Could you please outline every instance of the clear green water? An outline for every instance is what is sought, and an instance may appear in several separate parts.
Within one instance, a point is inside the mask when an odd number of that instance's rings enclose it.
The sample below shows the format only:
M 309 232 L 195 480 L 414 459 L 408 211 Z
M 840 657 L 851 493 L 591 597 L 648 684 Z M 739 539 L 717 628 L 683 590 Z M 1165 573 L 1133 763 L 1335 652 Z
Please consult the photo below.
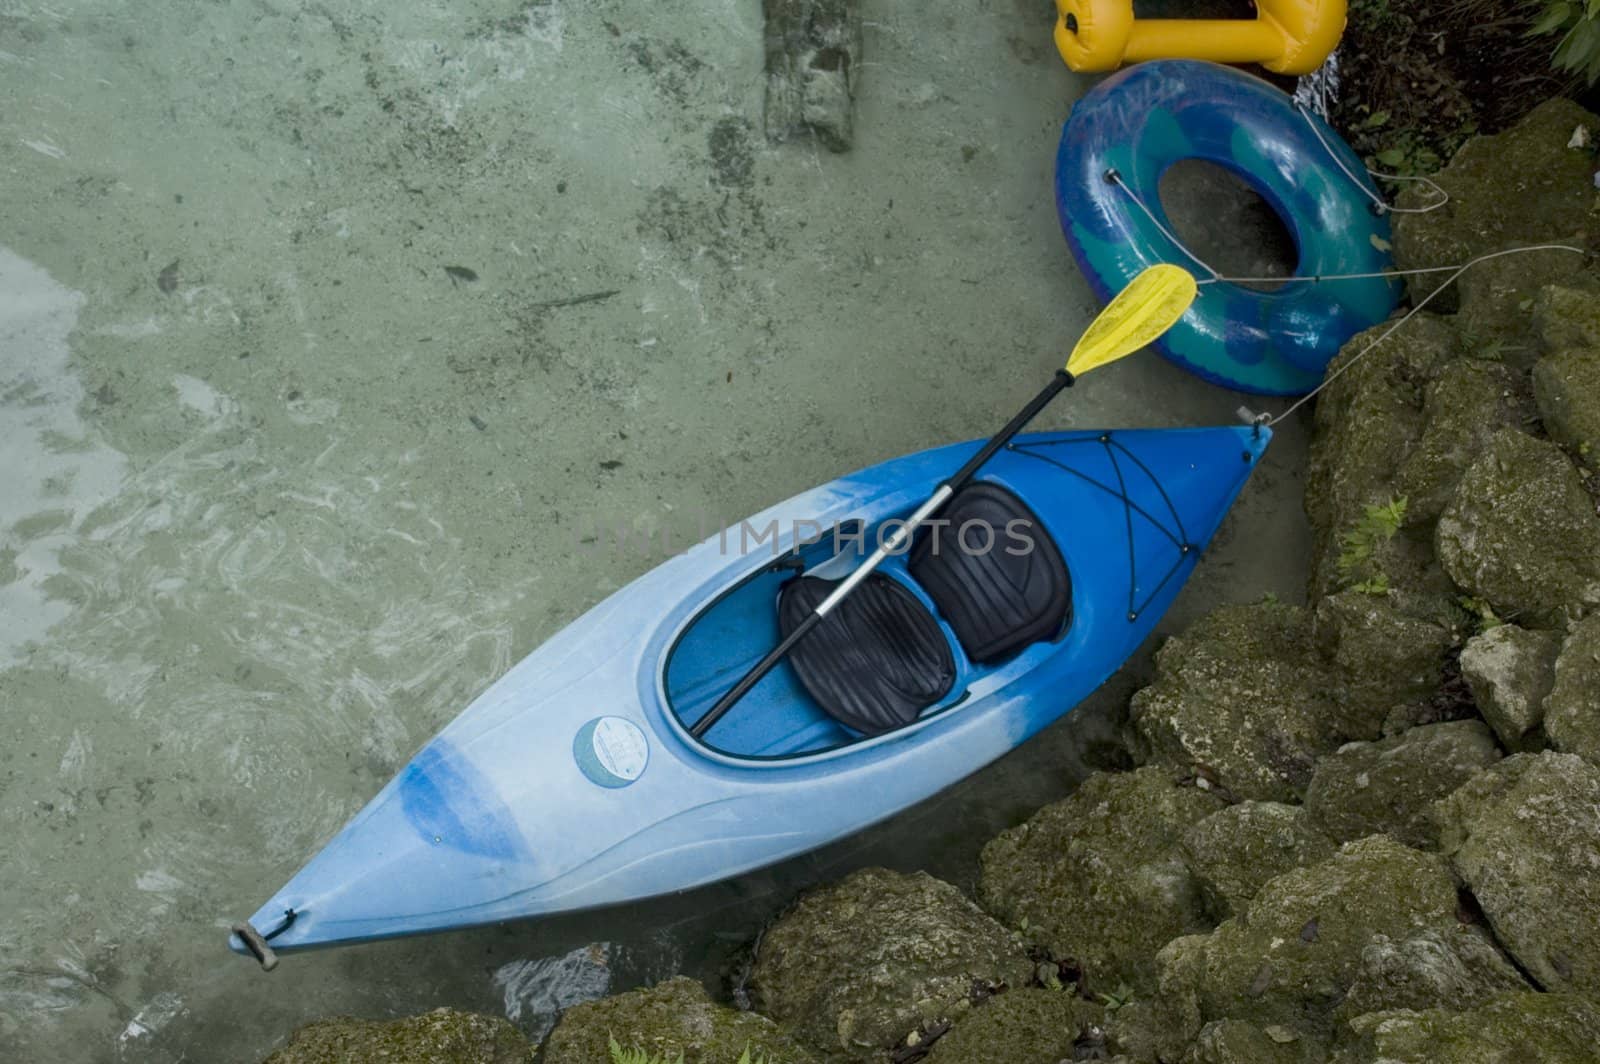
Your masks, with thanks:
M 869 1 L 856 150 L 843 156 L 762 139 L 761 19 L 758 0 L 700 0 L 684 5 L 466 0 L 460 2 L 0 0 L 0 827 L 0 1060 L 255 1061 L 302 1020 L 341 1012 L 384 1017 L 448 1003 L 508 1013 L 536 1031 L 559 1003 L 685 969 L 717 985 L 761 923 L 802 887 L 866 863 L 925 868 L 967 883 L 984 837 L 1069 789 L 1107 742 L 1143 659 L 1075 717 L 943 797 L 819 854 L 692 894 L 584 916 L 291 958 L 269 977 L 224 950 L 225 927 L 257 906 L 469 698 L 524 653 L 649 563 L 636 555 L 574 549 L 595 521 L 653 530 L 704 512 L 733 519 L 814 483 L 889 455 L 991 431 L 1036 389 L 1093 310 L 1060 236 L 1048 187 L 1060 120 L 1086 86 L 1049 51 L 1047 4 Z M 1303 431 L 1288 425 L 1168 627 L 1220 600 L 1299 595 Z M 1186 424 L 1231 420 L 1239 400 L 1146 354 L 1096 374 L 1047 417 L 1051 424 Z

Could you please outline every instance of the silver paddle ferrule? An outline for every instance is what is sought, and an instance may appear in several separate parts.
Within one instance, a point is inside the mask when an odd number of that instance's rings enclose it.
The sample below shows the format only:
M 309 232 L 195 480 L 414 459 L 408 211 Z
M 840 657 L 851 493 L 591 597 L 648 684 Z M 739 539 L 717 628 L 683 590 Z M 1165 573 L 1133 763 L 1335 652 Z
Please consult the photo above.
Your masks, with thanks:
M 824 617 L 874 571 L 884 559 L 901 551 L 919 526 L 937 511 L 953 495 L 954 489 L 948 484 L 943 484 L 853 572 L 839 583 L 835 588 L 814 610 L 817 616 Z

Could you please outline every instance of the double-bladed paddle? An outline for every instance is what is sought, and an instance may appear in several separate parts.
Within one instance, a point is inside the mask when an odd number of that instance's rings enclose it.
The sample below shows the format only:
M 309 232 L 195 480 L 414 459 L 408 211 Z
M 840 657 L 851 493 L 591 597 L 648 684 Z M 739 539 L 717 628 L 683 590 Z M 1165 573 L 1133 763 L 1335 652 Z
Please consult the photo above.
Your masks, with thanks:
M 1181 267 L 1163 264 L 1147 268 L 1134 278 L 1100 313 L 1077 342 L 1063 368 L 1057 370 L 1050 383 L 946 481 L 859 566 L 824 598 L 815 609 L 731 688 L 689 730 L 696 739 L 705 735 L 723 716 L 888 557 L 902 550 L 922 523 L 929 519 L 1060 392 L 1073 384 L 1080 375 L 1133 353 L 1157 339 L 1185 313 L 1198 292 L 1194 278 Z

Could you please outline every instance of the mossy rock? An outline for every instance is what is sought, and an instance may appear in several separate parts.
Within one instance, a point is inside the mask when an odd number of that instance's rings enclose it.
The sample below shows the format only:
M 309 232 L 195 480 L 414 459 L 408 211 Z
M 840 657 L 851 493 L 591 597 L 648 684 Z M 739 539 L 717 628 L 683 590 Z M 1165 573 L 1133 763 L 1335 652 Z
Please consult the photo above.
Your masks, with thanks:
M 1557 446 L 1511 430 L 1502 430 L 1494 436 L 1487 450 L 1468 469 L 1436 528 L 1436 546 L 1445 569 L 1462 591 L 1490 602 L 1499 615 L 1527 626 L 1552 627 L 1570 610 L 1600 605 L 1600 519 L 1575 467 Z
M 1407 523 L 1431 523 L 1444 511 L 1466 469 L 1488 444 L 1497 428 L 1518 428 L 1532 420 L 1533 410 L 1520 375 L 1503 364 L 1476 359 L 1464 359 L 1444 365 L 1426 388 L 1425 409 L 1426 424 L 1420 438 L 1396 469 L 1393 485 L 1395 496 L 1407 499 Z
M 1452 197 L 1446 208 L 1425 213 L 1400 213 L 1393 216 L 1394 252 L 1397 268 L 1412 269 L 1457 265 L 1477 255 L 1511 245 L 1551 242 L 1582 242 L 1585 236 L 1595 231 L 1593 159 L 1588 151 L 1567 146 L 1578 125 L 1600 134 L 1600 120 L 1571 100 L 1556 98 L 1538 106 L 1512 128 L 1498 134 L 1471 138 L 1433 179 Z M 1400 194 L 1399 205 L 1415 208 L 1430 199 L 1430 190 L 1415 183 Z M 1423 297 L 1438 283 L 1438 275 L 1414 275 L 1410 287 L 1413 302 Z M 1577 269 L 1578 255 L 1568 255 L 1565 268 Z M 1518 255 L 1515 263 L 1531 257 Z
M 1095 1032 L 1104 1021 L 1104 1007 L 1067 991 L 1034 987 L 1009 990 L 964 1013 L 953 1029 L 935 1042 L 927 1058 L 928 1064 L 1021 1064 L 1032 1061 L 1055 1061 L 1074 1058 L 1075 1047 L 1081 1040 L 1087 1045 L 1099 1040 Z
M 989 916 L 955 887 L 922 873 L 905 874 L 869 867 L 835 884 L 807 893 L 763 935 L 752 972 L 751 987 L 761 1009 L 821 1051 L 865 1058 L 880 1050 L 902 1044 L 909 1033 L 951 1019 L 970 1006 L 975 989 L 1025 986 L 1035 970 L 1019 937 Z
M 422 1015 L 389 1021 L 336 1018 L 314 1022 L 296 1030 L 287 1045 L 267 1058 L 265 1064 L 392 1064 L 403 1061 L 409 1064 L 532 1064 L 535 1050 L 523 1035 L 506 1019 L 443 1008 Z M 608 1059 L 603 1055 L 592 1058 L 596 1062 Z
M 1304 801 L 1309 824 L 1340 843 L 1383 832 L 1410 846 L 1428 850 L 1437 844 L 1437 829 L 1430 815 L 1432 803 L 1450 794 L 1477 773 L 1498 761 L 1501 755 L 1487 726 L 1479 720 L 1462 720 L 1412 728 L 1401 735 L 1372 742 L 1352 743 L 1319 760 Z
M 1520 992 L 1507 994 L 1477 1008 L 1462 1011 L 1444 1007 L 1420 1011 L 1403 1010 L 1375 1012 L 1351 1022 L 1355 1041 L 1335 1058 L 1336 1064 L 1518 1064 L 1593 1064 L 1600 1041 L 1600 1004 L 1589 996 Z
M 1113 991 L 1122 982 L 1144 993 L 1155 988 L 1154 953 L 1174 937 L 1211 927 L 1199 889 L 1178 848 L 1186 829 L 1224 806 L 1217 794 L 1176 783 L 1168 769 L 1148 767 L 1128 773 L 1103 773 L 1090 777 L 1071 797 L 1042 809 L 1026 822 L 997 836 L 983 849 L 979 898 L 989 910 L 1061 959 L 1075 958 L 1095 991 Z
M 1456 874 L 1468 885 L 1505 949 L 1546 989 L 1600 992 L 1600 808 L 1600 769 L 1576 756 L 1549 751 L 1515 755 L 1476 776 L 1434 808 L 1442 846 Z
M 1182 1064 L 1320 1064 L 1327 1059 L 1328 1050 L 1322 1042 L 1285 1025 L 1273 1025 L 1263 1028 L 1242 1020 L 1224 1019 L 1206 1024 L 1182 1057 Z
M 1339 745 L 1337 729 L 1331 724 L 1341 713 L 1330 693 L 1335 683 L 1315 650 L 1309 611 L 1275 602 L 1220 607 L 1166 642 L 1156 656 L 1156 682 L 1134 694 L 1129 716 L 1139 742 L 1152 758 L 1190 772 L 1200 765 L 1202 773 L 1239 799 L 1296 801 L 1309 781 L 1316 757 Z
M 1322 655 L 1330 667 L 1330 694 L 1340 711 L 1332 723 L 1338 735 L 1365 736 L 1378 734 L 1388 710 L 1398 702 L 1428 697 L 1439 687 L 1448 654 L 1463 635 L 1450 623 L 1456 619 L 1444 597 L 1394 591 L 1379 595 L 1352 589 L 1325 598 L 1316 605 L 1313 632 Z
M 1556 749 L 1583 757 L 1592 764 L 1600 765 L 1600 614 L 1594 614 L 1574 625 L 1555 661 L 1550 692 L 1545 702 L 1544 723 L 1550 742 Z
M 1303 807 L 1272 802 L 1244 801 L 1215 812 L 1186 830 L 1182 840 L 1182 852 L 1202 891 L 1213 914 L 1219 921 L 1242 911 L 1265 883 L 1292 869 L 1320 861 L 1332 855 L 1337 845 L 1326 835 L 1310 824 Z
M 1460 310 L 1457 322 L 1475 355 L 1495 358 L 1525 370 L 1540 354 L 1541 346 L 1538 326 L 1529 312 L 1540 291 L 1549 284 L 1562 283 L 1579 286 L 1591 299 L 1600 298 L 1600 279 L 1582 271 L 1585 263 L 1583 256 L 1570 250 L 1554 249 L 1519 253 L 1482 261 L 1461 275 L 1457 283 Z M 1423 276 L 1419 282 L 1431 288 L 1442 280 L 1441 275 Z M 1600 232 L 1592 217 L 1589 232 Z M 1584 245 L 1567 241 L 1568 246 L 1580 247 Z
M 1542 725 L 1546 700 L 1554 683 L 1554 663 L 1562 641 L 1555 632 L 1528 630 L 1512 624 L 1499 624 L 1469 640 L 1460 654 L 1461 673 L 1483 718 L 1495 732 L 1501 743 L 1513 753 L 1543 747 Z
M 1178 1061 L 1201 1029 L 1203 1022 L 1192 990 L 1186 982 L 1170 979 L 1168 972 L 1183 968 L 1182 960 L 1188 956 L 1187 948 L 1206 939 L 1205 935 L 1190 935 L 1173 940 L 1157 953 L 1157 967 L 1163 973 L 1156 994 L 1135 997 L 1114 1010 L 1108 1010 L 1105 1023 L 1108 1050 L 1117 1057 L 1142 1064 Z
M 1423 311 L 1365 355 L 1361 355 L 1386 325 L 1357 335 L 1346 343 L 1328 369 L 1329 383 L 1317 402 L 1304 503 L 1313 534 L 1313 568 L 1308 584 L 1312 600 L 1340 589 L 1338 562 L 1342 549 L 1341 538 L 1361 520 L 1366 506 L 1380 505 L 1401 494 L 1394 481 L 1422 440 L 1427 424 L 1427 398 L 1442 369 L 1465 356 L 1459 333 L 1448 320 Z M 1429 445 L 1440 453 L 1433 459 L 1419 458 L 1411 479 L 1448 479 L 1443 472 L 1452 444 L 1442 437 Z M 1399 587 L 1409 582 L 1405 572 L 1392 572 L 1391 583 Z M 1409 563 L 1420 567 L 1432 553 L 1428 549 L 1423 560 Z
M 1473 1008 L 1509 991 L 1533 989 L 1483 930 L 1475 926 L 1444 930 L 1427 927 L 1397 941 L 1378 934 L 1362 949 L 1360 967 L 1348 994 L 1335 1011 L 1335 1018 L 1348 1020 L 1373 1011 L 1401 1008 L 1426 1009 L 1441 1005 L 1454 1008 Z
M 1539 360 L 1532 374 L 1534 395 L 1544 424 L 1551 437 L 1592 470 L 1600 470 L 1600 347 L 1566 349 L 1553 353 Z
M 1543 287 L 1534 300 L 1532 316 L 1540 340 L 1546 353 L 1575 348 L 1600 348 L 1600 301 L 1589 289 L 1557 284 Z
M 1241 1019 L 1260 1026 L 1285 1025 L 1322 1039 L 1330 1037 L 1335 1025 L 1333 1013 L 1362 974 L 1362 951 L 1380 935 L 1395 941 L 1429 928 L 1446 937 L 1469 933 L 1458 923 L 1456 886 L 1442 858 L 1412 849 L 1380 834 L 1347 844 L 1328 860 L 1286 873 L 1266 883 L 1242 913 L 1219 926 L 1209 937 L 1174 941 L 1163 953 L 1162 988 L 1169 995 L 1190 991 L 1204 1020 Z
M 605 1064 L 611 1059 L 608 1046 L 613 1037 L 619 1046 L 675 1061 L 681 1052 L 685 1064 L 736 1064 L 747 1047 L 753 1056 L 764 1055 L 771 1064 L 818 1064 L 822 1059 L 769 1019 L 714 1003 L 699 982 L 681 975 L 657 985 L 569 1007 L 545 1043 L 543 1064 Z

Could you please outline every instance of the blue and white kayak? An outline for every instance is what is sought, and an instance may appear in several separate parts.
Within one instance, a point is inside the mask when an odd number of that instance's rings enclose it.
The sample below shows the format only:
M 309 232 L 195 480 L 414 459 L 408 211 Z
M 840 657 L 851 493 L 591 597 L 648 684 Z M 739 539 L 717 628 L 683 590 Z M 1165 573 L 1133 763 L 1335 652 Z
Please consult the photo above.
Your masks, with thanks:
M 692 888 L 782 860 L 858 831 L 938 792 L 1016 747 L 1099 687 L 1144 640 L 1177 595 L 1271 438 L 1265 426 L 1218 428 L 1037 433 L 1016 437 L 940 513 L 950 523 L 920 533 L 908 553 L 890 559 L 703 737 L 692 737 L 693 725 L 805 612 L 982 444 L 955 444 L 892 460 L 807 491 L 669 560 L 606 599 L 519 663 L 468 706 L 250 920 L 245 932 L 280 952 L 588 909 Z M 236 932 L 229 944 L 243 954 L 250 945 Z

